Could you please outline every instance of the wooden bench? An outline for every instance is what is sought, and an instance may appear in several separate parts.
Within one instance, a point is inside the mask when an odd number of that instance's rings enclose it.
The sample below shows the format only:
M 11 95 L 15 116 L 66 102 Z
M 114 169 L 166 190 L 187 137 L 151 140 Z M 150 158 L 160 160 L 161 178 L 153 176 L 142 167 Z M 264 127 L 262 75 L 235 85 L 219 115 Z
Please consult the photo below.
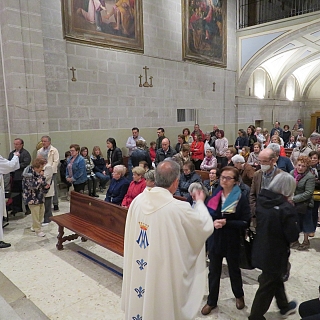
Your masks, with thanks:
M 195 170 L 196 173 L 200 176 L 202 181 L 208 180 L 209 178 L 209 171 L 199 170 Z
M 56 245 L 58 250 L 63 250 L 63 242 L 74 240 L 80 237 L 82 241 L 90 240 L 122 256 L 123 256 L 124 246 L 124 232 L 127 213 L 128 209 L 97 199 L 95 199 L 84 194 L 74 192 L 71 192 L 70 207 L 70 211 L 71 212 L 51 217 L 50 219 L 58 224 L 58 241 Z M 75 234 L 64 236 L 64 227 L 74 232 Z

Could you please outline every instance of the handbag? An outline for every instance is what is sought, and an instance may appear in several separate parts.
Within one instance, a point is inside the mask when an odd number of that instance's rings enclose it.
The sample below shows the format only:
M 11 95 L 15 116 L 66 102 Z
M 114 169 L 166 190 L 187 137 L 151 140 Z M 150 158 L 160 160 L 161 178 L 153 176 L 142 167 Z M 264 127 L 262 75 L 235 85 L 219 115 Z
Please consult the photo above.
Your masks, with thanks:
M 313 200 L 316 201 L 320 201 L 320 190 L 314 190 L 313 196 Z
M 308 207 L 309 201 L 303 201 L 305 202 L 301 202 L 295 203 L 295 207 L 298 214 L 306 214 Z
M 240 256 L 239 267 L 242 269 L 246 269 L 251 270 L 255 268 L 252 265 L 252 248 L 255 234 L 252 230 L 248 229 L 247 229 L 246 233 L 247 235 L 246 239 L 244 235 L 240 235 Z

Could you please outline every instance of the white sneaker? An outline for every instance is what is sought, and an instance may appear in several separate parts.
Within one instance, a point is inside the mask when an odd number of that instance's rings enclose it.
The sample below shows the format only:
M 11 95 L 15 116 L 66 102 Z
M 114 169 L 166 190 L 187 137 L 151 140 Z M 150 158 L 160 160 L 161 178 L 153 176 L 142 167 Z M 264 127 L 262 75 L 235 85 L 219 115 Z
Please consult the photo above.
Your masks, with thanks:
M 48 226 L 50 224 L 48 223 L 42 223 L 43 228 L 44 226 Z
M 32 228 L 34 227 L 32 227 L 30 228 L 31 232 L 35 232 L 36 231 Z
M 35 234 L 39 237 L 44 237 L 46 234 L 44 232 L 40 232 Z

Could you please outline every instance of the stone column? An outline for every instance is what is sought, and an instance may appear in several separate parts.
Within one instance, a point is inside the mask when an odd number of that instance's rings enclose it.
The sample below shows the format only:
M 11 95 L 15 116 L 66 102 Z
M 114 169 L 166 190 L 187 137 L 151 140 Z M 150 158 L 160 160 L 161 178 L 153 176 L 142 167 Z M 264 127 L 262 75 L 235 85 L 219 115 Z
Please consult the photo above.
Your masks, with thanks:
M 11 129 L 11 140 L 18 136 L 25 139 L 25 148 L 32 152 L 39 137 L 37 136 L 49 131 L 45 74 L 43 42 L 41 18 L 41 13 L 40 0 L 20 1 L 14 1 L 4 0 L 0 2 L 0 18 L 2 41 L 2 47 L 3 55 L 1 61 L 4 67 L 4 72 L 1 71 L 3 81 L 0 85 L 1 93 L 6 87 L 7 100 L 9 111 L 9 117 L 8 121 Z M 8 133 L 8 125 L 0 123 L 0 134 Z M 5 112 L 6 107 L 4 102 L 3 94 L 0 95 L 0 104 Z M 1 154 L 5 151 L 0 147 Z M 11 145 L 8 149 L 12 149 Z

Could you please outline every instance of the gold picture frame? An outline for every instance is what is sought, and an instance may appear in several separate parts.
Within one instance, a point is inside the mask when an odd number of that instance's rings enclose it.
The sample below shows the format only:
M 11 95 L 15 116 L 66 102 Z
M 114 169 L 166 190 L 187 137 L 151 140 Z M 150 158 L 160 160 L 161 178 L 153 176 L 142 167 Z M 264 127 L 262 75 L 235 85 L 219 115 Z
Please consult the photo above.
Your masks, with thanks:
M 203 1 L 197 0 L 182 0 L 182 44 L 183 60 L 225 68 L 227 64 L 227 18 L 227 0 L 207 0 Z
M 62 0 L 62 9 L 64 36 L 67 40 L 96 46 L 100 46 L 143 53 L 144 52 L 143 33 L 143 19 L 142 0 Z

